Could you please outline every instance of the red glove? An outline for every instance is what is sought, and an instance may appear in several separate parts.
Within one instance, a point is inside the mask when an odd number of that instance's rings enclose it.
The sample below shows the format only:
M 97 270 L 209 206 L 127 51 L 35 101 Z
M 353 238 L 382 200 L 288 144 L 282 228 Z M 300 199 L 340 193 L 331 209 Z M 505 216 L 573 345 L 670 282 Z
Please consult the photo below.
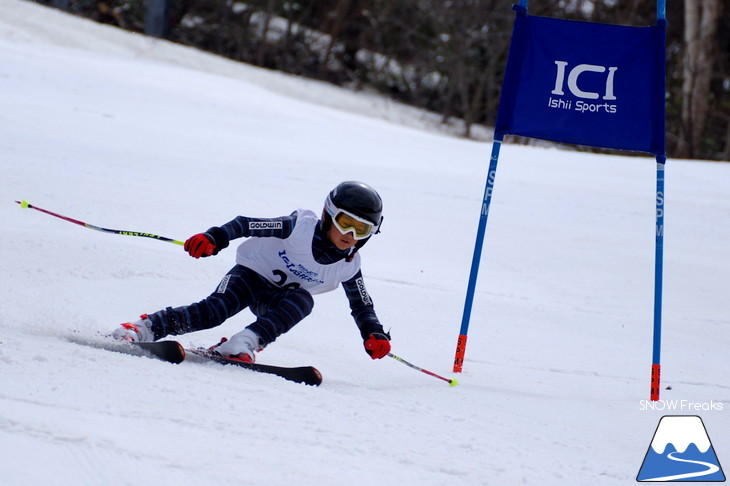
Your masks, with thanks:
M 368 339 L 364 341 L 364 345 L 366 352 L 370 355 L 372 359 L 379 359 L 384 357 L 389 353 L 391 348 L 389 335 L 381 333 L 372 333 Z
M 197 259 L 201 257 L 205 257 L 217 254 L 218 250 L 212 237 L 206 233 L 199 233 L 189 238 L 184 244 L 184 250 L 188 252 L 193 257 Z

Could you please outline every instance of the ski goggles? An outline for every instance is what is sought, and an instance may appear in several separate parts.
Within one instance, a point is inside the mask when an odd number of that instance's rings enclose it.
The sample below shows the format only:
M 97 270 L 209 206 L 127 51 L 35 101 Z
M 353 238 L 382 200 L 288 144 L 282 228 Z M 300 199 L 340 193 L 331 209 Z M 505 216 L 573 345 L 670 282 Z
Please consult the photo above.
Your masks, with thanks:
M 343 234 L 352 233 L 355 240 L 360 240 L 370 237 L 375 231 L 375 226 L 370 222 L 346 211 L 339 209 L 332 218 L 334 224 L 338 231 Z

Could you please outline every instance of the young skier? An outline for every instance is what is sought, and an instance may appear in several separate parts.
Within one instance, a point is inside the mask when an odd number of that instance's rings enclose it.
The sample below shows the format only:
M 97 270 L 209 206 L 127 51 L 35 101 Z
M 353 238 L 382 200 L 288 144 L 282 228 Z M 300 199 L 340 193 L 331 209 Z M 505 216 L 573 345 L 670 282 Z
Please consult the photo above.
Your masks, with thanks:
M 256 317 L 255 322 L 212 348 L 223 356 L 247 362 L 255 362 L 255 352 L 261 350 L 306 317 L 314 306 L 312 295 L 333 290 L 342 284 L 350 304 L 351 313 L 360 331 L 366 352 L 375 360 L 386 356 L 390 350 L 390 336 L 379 322 L 363 281 L 358 250 L 375 234 L 379 232 L 382 221 L 382 201 L 378 193 L 367 184 L 352 181 L 341 183 L 327 195 L 321 219 L 308 209 L 298 209 L 290 215 L 276 218 L 253 218 L 240 216 L 220 227 L 213 227 L 202 233 L 194 235 L 185 242 L 184 249 L 194 258 L 211 256 L 226 248 L 233 239 L 247 237 L 238 247 L 235 266 L 225 275 L 212 294 L 200 302 L 176 308 L 169 307 L 152 314 L 143 314 L 138 321 L 123 324 L 110 334 L 114 339 L 141 342 L 158 340 L 167 335 L 177 335 L 216 327 L 248 306 Z

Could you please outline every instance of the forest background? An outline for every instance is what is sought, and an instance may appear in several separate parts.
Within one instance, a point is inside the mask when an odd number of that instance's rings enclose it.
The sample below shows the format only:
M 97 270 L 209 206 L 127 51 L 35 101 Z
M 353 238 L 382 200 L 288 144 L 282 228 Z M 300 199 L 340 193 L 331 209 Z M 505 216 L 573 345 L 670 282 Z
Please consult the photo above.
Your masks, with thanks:
M 398 101 L 438 113 L 445 124 L 458 120 L 462 137 L 475 137 L 474 125 L 494 126 L 514 16 L 509 0 L 62 0 L 36 0 L 41 3 L 128 30 L 149 34 L 250 64 L 325 81 L 357 90 L 370 90 L 383 93 Z M 673 0 L 667 2 L 667 155 L 671 158 L 730 160 L 730 0 Z M 653 25 L 656 21 L 656 2 L 651 0 L 534 0 L 529 3 L 529 13 L 533 15 L 637 26 Z M 529 143 L 510 136 L 511 141 Z

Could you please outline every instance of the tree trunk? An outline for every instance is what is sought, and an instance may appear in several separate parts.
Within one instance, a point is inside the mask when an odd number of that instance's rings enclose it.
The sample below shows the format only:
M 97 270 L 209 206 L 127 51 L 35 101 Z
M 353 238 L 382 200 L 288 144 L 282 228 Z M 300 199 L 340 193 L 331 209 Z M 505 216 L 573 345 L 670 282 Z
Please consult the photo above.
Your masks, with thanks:
M 685 1 L 685 28 L 684 33 L 685 53 L 683 63 L 681 130 L 677 156 L 691 158 L 702 152 L 700 146 L 710 104 L 710 87 L 713 65 L 713 53 L 716 41 L 718 24 L 721 10 L 720 0 L 704 0 L 702 1 Z
M 274 15 L 274 4 L 273 0 L 269 0 L 266 4 L 266 10 L 264 14 L 264 22 L 262 27 L 256 55 L 256 64 L 259 66 L 264 66 L 265 64 L 268 46 L 268 39 L 270 24 Z

